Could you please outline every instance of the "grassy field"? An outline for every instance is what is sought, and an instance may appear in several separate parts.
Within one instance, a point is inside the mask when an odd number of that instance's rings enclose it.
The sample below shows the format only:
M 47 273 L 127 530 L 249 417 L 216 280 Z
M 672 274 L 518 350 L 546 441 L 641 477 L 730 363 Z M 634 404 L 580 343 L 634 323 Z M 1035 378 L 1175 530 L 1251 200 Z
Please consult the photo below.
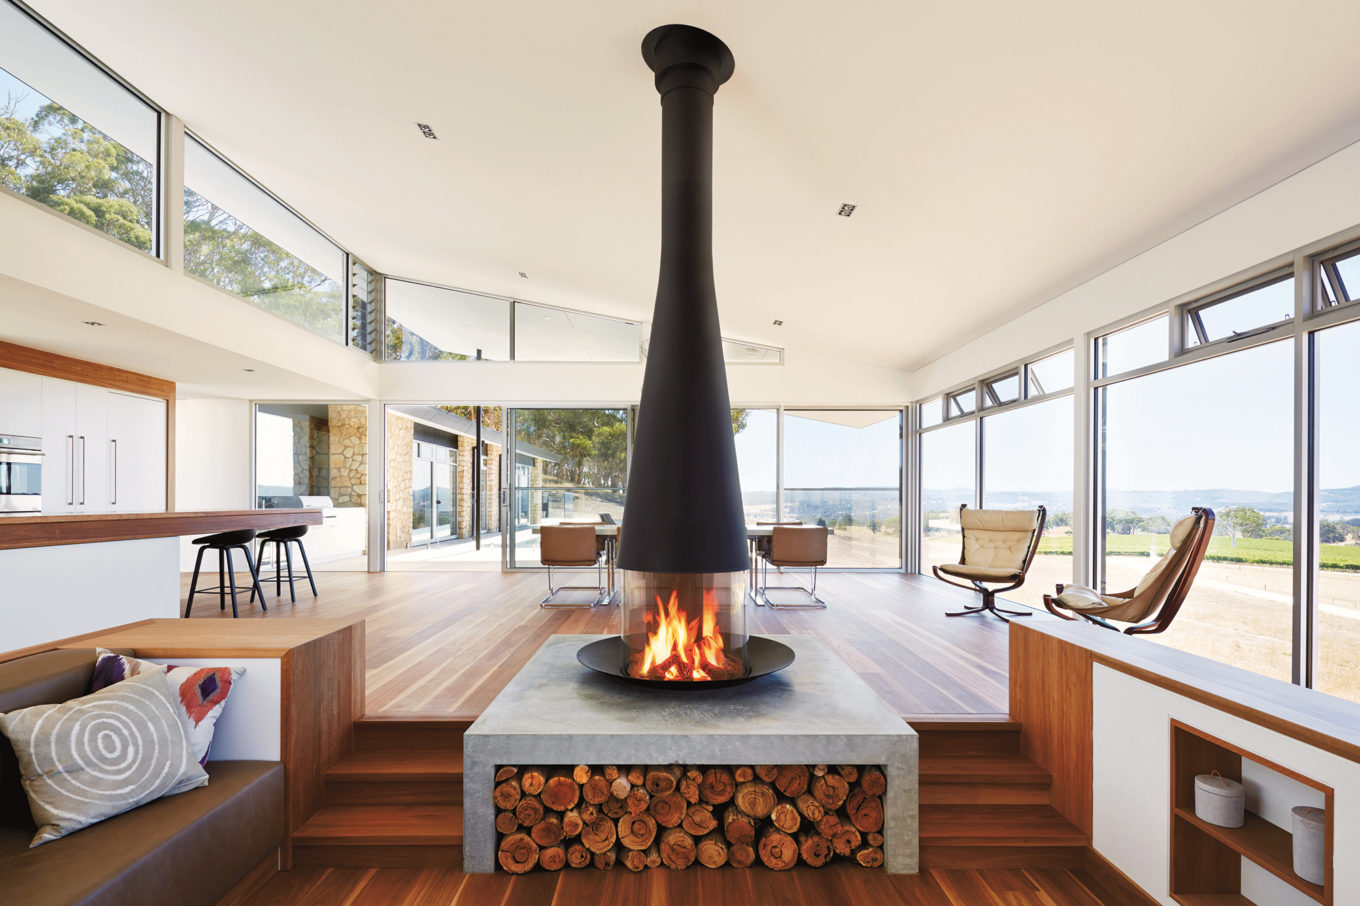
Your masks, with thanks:
M 1227 537 L 1216 535 L 1210 541 L 1206 559 L 1212 561 L 1286 566 L 1292 563 L 1293 553 L 1292 542 L 1275 539 L 1238 539 L 1235 548 Z M 1167 551 L 1169 535 L 1133 534 L 1129 535 L 1109 535 L 1105 541 L 1109 555 L 1159 557 Z M 1360 571 L 1360 545 L 1321 545 L 1321 569 Z M 1041 542 L 1039 552 L 1045 554 L 1071 555 L 1073 538 L 1069 535 L 1044 536 Z

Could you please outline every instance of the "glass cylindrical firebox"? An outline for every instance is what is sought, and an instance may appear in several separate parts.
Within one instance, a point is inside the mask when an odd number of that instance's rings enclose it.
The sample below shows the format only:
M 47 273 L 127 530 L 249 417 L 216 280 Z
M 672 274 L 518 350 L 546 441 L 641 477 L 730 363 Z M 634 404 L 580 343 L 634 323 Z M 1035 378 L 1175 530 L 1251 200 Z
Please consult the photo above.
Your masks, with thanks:
M 691 682 L 738 679 L 746 675 L 748 636 L 744 571 L 720 573 L 659 573 L 622 570 L 622 630 L 626 661 L 623 667 L 628 675 L 646 679 Z

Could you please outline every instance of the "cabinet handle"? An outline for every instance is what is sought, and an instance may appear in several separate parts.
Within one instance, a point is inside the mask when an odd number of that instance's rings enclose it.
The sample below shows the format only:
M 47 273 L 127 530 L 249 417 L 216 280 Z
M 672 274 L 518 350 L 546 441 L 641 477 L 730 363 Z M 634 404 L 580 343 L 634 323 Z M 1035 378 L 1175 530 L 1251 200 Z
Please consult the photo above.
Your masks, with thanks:
M 75 458 L 74 435 L 67 435 L 67 450 L 66 491 L 66 505 L 74 505 L 74 480 Z
M 110 469 L 111 487 L 111 505 L 117 506 L 117 479 L 118 475 L 117 460 L 117 439 L 111 439 L 111 465 Z
M 80 494 L 79 505 L 84 506 L 86 502 L 86 436 L 80 435 Z

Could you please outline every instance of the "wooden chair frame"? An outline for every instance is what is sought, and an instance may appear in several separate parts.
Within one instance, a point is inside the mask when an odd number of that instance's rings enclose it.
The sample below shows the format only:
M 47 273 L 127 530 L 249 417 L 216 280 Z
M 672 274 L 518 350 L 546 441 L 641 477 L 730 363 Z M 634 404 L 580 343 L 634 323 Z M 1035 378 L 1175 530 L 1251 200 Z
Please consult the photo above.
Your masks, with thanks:
M 1063 591 L 1066 585 L 1058 584 L 1054 595 L 1044 594 L 1045 606 L 1049 612 L 1065 620 L 1073 621 L 1080 618 L 1099 626 L 1125 634 L 1151 634 L 1163 632 L 1169 627 L 1182 607 L 1205 556 L 1215 522 L 1215 513 L 1210 507 L 1194 507 L 1191 512 L 1197 519 L 1196 535 L 1187 544 L 1187 558 L 1180 567 L 1179 574 L 1172 579 L 1172 587 L 1154 619 L 1121 629 L 1101 617 L 1079 611 L 1070 611 L 1056 606 L 1055 600 Z M 1108 595 L 1112 597 L 1132 598 L 1137 586 L 1127 591 Z
M 1038 520 L 1017 580 L 1008 585 L 992 588 L 983 583 L 987 580 L 967 580 L 971 584 L 966 585 L 942 573 L 937 565 L 931 568 L 936 578 L 957 587 L 981 592 L 983 600 L 981 605 L 955 612 L 947 612 L 946 616 L 952 617 L 984 613 L 989 613 L 1008 623 L 1010 617 L 1026 617 L 1032 614 L 1030 610 L 1020 611 L 997 608 L 994 597 L 999 593 L 1015 589 L 1023 585 L 1028 571 L 1036 554 L 1046 522 L 1046 507 L 1041 505 L 1036 508 Z M 961 541 L 960 564 L 965 561 L 966 541 Z M 960 524 L 967 505 L 963 503 L 960 507 Z

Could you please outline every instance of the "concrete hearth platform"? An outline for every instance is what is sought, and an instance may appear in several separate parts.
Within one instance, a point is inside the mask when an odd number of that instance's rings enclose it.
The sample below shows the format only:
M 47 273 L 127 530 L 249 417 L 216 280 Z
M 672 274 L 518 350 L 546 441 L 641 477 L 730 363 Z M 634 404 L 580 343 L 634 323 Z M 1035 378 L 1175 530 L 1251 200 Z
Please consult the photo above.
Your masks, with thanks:
M 493 789 L 496 765 L 655 764 L 881 764 L 888 780 L 884 803 L 885 869 L 896 874 L 918 871 L 918 740 L 915 732 L 876 695 L 871 688 L 821 642 L 808 634 L 771 636 L 795 650 L 797 660 L 786 670 L 742 685 L 699 691 L 657 691 L 593 672 L 578 663 L 575 652 L 583 645 L 604 637 L 596 635 L 552 635 L 464 735 L 464 871 L 490 873 L 496 866 Z

